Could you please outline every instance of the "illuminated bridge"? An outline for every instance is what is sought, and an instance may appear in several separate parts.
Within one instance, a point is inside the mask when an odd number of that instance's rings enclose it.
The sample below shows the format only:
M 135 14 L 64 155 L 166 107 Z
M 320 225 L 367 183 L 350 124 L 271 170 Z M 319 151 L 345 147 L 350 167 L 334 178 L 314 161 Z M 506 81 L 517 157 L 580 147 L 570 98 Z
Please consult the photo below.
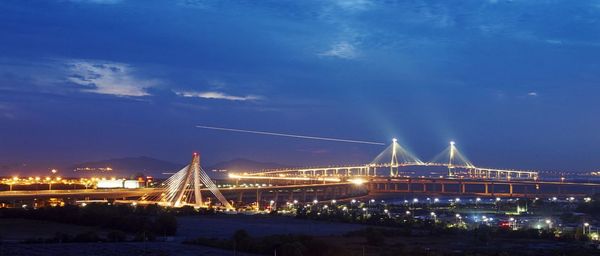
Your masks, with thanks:
M 230 178 L 237 179 L 259 179 L 282 180 L 305 180 L 329 182 L 336 182 L 350 180 L 357 178 L 363 178 L 387 176 L 392 177 L 400 177 L 398 168 L 419 166 L 428 167 L 443 167 L 448 169 L 447 178 L 462 178 L 496 180 L 537 180 L 539 177 L 537 171 L 512 170 L 478 167 L 472 164 L 457 148 L 455 142 L 450 142 L 450 146 L 429 162 L 424 162 L 405 149 L 398 143 L 396 139 L 393 139 L 392 144 L 377 156 L 371 163 L 358 165 L 318 167 L 270 170 L 254 173 L 235 173 L 230 175 Z M 384 169 L 384 173 L 380 172 Z
M 231 173 L 228 181 L 236 184 L 229 187 L 218 187 L 201 167 L 199 154 L 193 153 L 191 163 L 161 183 L 159 187 L 140 189 L 119 189 L 105 190 L 99 189 L 23 191 L 10 191 L 0 192 L 0 201 L 52 198 L 64 198 L 72 200 L 118 202 L 137 204 L 157 204 L 170 207 L 192 206 L 197 208 L 204 207 L 218 207 L 224 209 L 234 209 L 252 202 L 256 210 L 283 202 L 340 199 L 393 193 L 430 196 L 435 195 L 466 195 L 500 197 L 539 197 L 562 196 L 581 196 L 600 192 L 600 183 L 582 183 L 559 181 L 544 181 L 539 179 L 538 172 L 533 171 L 510 170 L 476 167 L 457 148 L 454 141 L 432 161 L 424 162 L 406 150 L 394 139 L 391 145 L 382 152 L 370 163 L 359 165 L 319 167 L 267 170 L 256 173 Z M 435 177 L 412 177 L 401 175 L 398 168 L 418 166 L 447 169 L 447 174 Z M 261 186 L 244 186 L 244 181 L 261 182 Z

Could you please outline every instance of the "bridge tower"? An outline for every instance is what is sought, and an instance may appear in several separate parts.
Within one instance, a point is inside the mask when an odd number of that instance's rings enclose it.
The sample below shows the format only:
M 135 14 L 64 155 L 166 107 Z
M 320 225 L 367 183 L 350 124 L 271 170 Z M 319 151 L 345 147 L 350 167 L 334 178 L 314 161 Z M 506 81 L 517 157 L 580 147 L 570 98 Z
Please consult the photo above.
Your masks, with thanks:
M 398 175 L 398 167 L 399 165 L 397 155 L 397 149 L 396 144 L 398 144 L 397 139 L 395 138 L 393 138 L 392 143 L 392 154 L 390 162 L 390 177 L 397 177 Z
M 192 204 L 197 207 L 202 206 L 201 186 L 200 175 L 200 155 L 194 151 L 191 162 L 186 168 L 185 179 L 179 184 L 179 188 L 176 195 L 173 199 L 172 204 L 176 207 L 182 206 L 182 201 L 186 195 L 186 192 L 190 183 L 193 185 L 194 199 L 188 203 Z
M 454 174 L 452 170 L 454 168 L 453 163 L 454 158 L 456 150 L 455 141 L 450 141 L 449 157 L 448 168 L 448 176 L 454 176 Z
M 202 187 L 207 188 L 221 204 L 225 209 L 233 209 L 233 207 L 226 199 L 214 183 L 202 168 L 200 164 L 200 153 L 193 153 L 191 163 L 170 177 L 161 184 L 162 192 L 160 195 L 145 195 L 139 200 L 147 202 L 155 202 L 161 205 L 177 207 L 181 207 L 186 205 L 190 205 L 198 208 L 207 206 L 203 200 L 202 193 Z
M 425 165 L 422 161 L 413 154 L 406 149 L 401 146 L 396 138 L 393 138 L 391 144 L 378 155 L 378 156 L 368 165 L 374 169 L 374 173 L 378 168 L 389 168 L 390 172 L 389 173 L 390 177 L 397 177 L 399 173 L 399 168 L 404 165 Z

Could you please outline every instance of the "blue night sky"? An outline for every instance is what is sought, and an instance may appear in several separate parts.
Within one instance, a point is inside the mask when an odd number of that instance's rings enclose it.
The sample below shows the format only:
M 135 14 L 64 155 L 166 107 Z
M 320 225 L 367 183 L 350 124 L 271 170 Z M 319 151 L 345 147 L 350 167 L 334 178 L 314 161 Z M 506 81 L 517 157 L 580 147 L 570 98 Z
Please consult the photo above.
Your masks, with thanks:
M 474 164 L 486 167 L 553 170 L 597 170 L 600 163 L 600 0 L 512 0 L 444 1 L 407 0 L 229 1 L 207 0 L 157 1 L 109 0 L 5 0 L 0 3 L 0 162 L 38 162 L 61 163 L 144 155 L 185 164 L 193 150 L 199 150 L 208 164 L 239 157 L 297 165 L 364 163 L 374 158 L 383 146 L 301 140 L 197 129 L 196 124 L 383 142 L 396 138 L 424 160 L 429 160 L 453 141 Z

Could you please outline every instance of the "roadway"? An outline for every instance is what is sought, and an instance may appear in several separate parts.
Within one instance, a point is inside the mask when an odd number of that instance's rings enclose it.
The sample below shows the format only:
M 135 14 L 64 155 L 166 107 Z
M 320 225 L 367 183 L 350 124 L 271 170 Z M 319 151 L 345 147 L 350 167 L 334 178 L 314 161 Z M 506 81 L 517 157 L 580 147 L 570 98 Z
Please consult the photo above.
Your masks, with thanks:
M 165 190 L 161 188 L 140 188 L 138 189 L 90 189 L 68 190 L 45 190 L 23 191 L 4 191 L 0 192 L 0 200 L 22 200 L 31 199 L 54 198 L 101 199 L 116 199 L 136 197 L 141 197 L 145 195 L 162 193 Z M 282 190 L 298 190 L 320 188 L 347 186 L 357 186 L 353 183 L 347 182 L 340 182 L 336 183 L 288 185 L 278 186 L 244 187 L 224 188 L 219 189 L 223 193 L 235 193 L 251 191 L 254 192 L 259 191 Z M 204 188 L 200 190 L 205 193 L 210 193 L 210 189 Z

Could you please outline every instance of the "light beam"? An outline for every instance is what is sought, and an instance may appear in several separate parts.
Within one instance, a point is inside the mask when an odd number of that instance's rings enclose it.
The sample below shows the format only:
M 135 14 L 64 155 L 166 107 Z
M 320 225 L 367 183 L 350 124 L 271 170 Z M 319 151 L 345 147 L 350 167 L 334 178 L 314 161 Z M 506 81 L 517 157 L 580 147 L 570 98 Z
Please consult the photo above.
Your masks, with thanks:
M 305 139 L 319 140 L 339 142 L 354 143 L 364 144 L 377 145 L 386 145 L 383 143 L 366 141 L 358 140 L 354 140 L 334 138 L 324 137 L 309 136 L 301 135 L 290 134 L 260 131 L 248 130 L 238 129 L 219 127 L 208 126 L 196 125 L 196 128 L 215 130 L 246 133 L 265 135 L 276 136 L 296 138 Z

